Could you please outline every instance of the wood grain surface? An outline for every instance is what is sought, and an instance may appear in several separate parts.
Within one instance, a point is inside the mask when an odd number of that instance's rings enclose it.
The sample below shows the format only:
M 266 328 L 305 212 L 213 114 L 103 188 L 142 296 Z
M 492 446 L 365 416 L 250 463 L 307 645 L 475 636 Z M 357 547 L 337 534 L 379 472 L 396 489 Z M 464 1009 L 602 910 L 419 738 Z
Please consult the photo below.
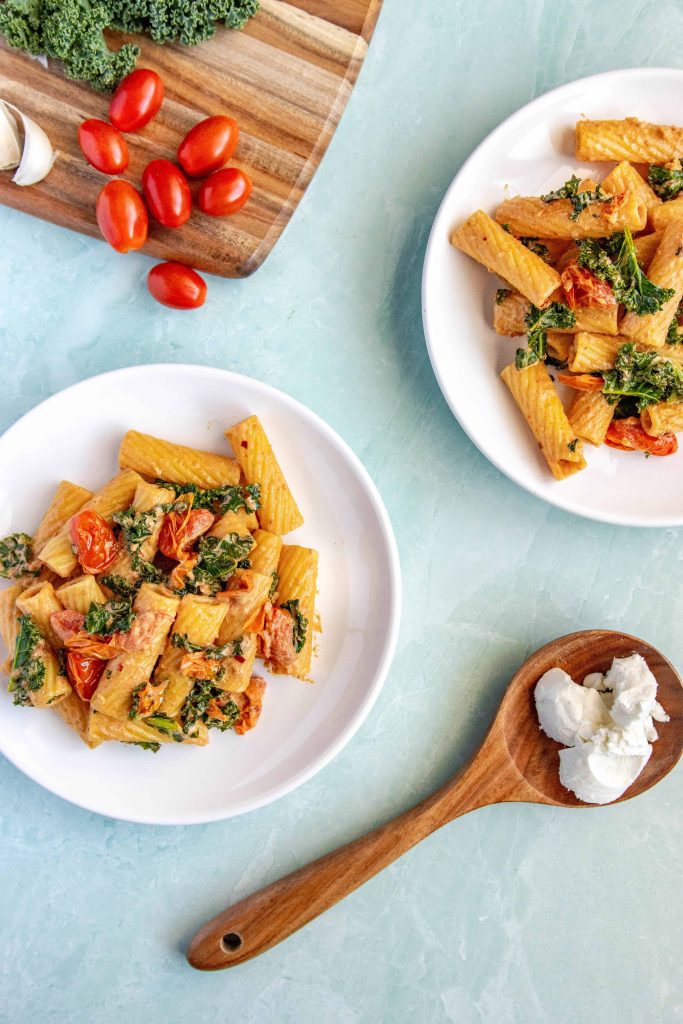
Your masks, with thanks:
M 659 737 L 645 770 L 619 800 L 627 800 L 650 788 L 676 766 L 683 748 L 683 689 L 678 673 L 659 651 L 637 638 L 613 631 L 591 630 L 556 639 L 533 654 L 513 677 L 483 745 L 469 764 L 435 793 L 391 822 L 277 881 L 222 912 L 200 929 L 189 944 L 188 961 L 199 970 L 216 970 L 242 963 L 264 952 L 318 916 L 443 825 L 472 810 L 495 803 L 526 802 L 582 808 L 596 806 L 583 803 L 559 783 L 559 745 L 540 732 L 532 694 L 541 674 L 558 665 L 579 681 L 592 671 L 606 671 L 614 658 L 639 653 L 646 659 L 658 683 L 658 698 L 670 716 L 670 722 L 657 726 Z
M 261 265 L 286 226 L 318 166 L 336 128 L 362 64 L 383 0 L 261 0 L 261 9 L 242 32 L 219 28 L 213 38 L 195 47 L 158 46 L 146 38 L 111 33 L 110 44 L 132 39 L 142 48 L 137 67 L 152 67 L 163 76 L 167 94 L 159 116 L 139 134 L 127 136 L 132 161 L 124 176 L 138 187 L 143 169 L 152 158 L 174 158 L 183 135 L 203 117 L 221 113 L 235 117 L 241 128 L 240 144 L 231 163 L 242 168 L 253 178 L 254 190 L 245 208 L 229 218 L 210 218 L 195 209 L 189 222 L 177 231 L 150 221 L 150 236 L 143 251 L 158 258 L 181 260 L 199 269 L 230 277 L 247 276 Z M 50 175 L 39 185 L 23 189 L 11 183 L 11 173 L 0 171 L 0 203 L 99 238 L 94 212 L 97 195 L 107 178 L 86 164 L 77 143 L 77 126 L 87 117 L 107 118 L 109 97 L 64 78 L 56 62 L 48 69 L 0 41 L 0 97 L 14 103 L 44 127 L 60 154 Z M 199 182 L 191 183 L 195 195 Z

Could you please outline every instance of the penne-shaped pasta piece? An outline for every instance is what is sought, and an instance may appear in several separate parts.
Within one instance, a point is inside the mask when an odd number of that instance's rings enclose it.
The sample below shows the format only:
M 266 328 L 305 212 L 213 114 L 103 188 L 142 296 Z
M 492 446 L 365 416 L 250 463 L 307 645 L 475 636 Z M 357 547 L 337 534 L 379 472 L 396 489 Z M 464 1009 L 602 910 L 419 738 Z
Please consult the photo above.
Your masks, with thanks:
M 302 525 L 304 521 L 268 439 L 258 417 L 251 416 L 227 430 L 226 434 L 248 484 L 259 484 L 261 507 L 257 515 L 261 528 L 277 534 L 286 534 Z
M 280 536 L 258 528 L 253 535 L 255 546 L 249 554 L 252 570 L 265 576 L 271 576 L 277 569 L 283 542 Z
M 547 333 L 547 347 L 548 355 L 561 362 L 567 363 L 572 342 L 573 336 L 559 331 L 549 330 Z
M 92 492 L 68 481 L 61 481 L 57 488 L 50 504 L 33 536 L 33 547 L 35 552 L 40 551 L 51 537 L 55 535 L 93 496 Z
M 132 606 L 136 613 L 153 612 L 156 616 L 143 649 L 131 652 L 124 652 L 107 661 L 103 675 L 91 700 L 91 708 L 113 718 L 125 720 L 131 715 L 133 691 L 140 685 L 149 681 L 157 661 L 164 649 L 168 635 L 175 618 L 180 599 L 161 587 L 151 584 L 143 584 Z
M 316 550 L 294 545 L 283 545 L 278 566 L 279 581 L 278 588 L 278 604 L 282 606 L 292 601 L 298 601 L 298 611 L 307 622 L 305 641 L 293 665 L 283 671 L 274 664 L 269 667 L 276 674 L 283 672 L 309 682 L 314 634 L 317 628 L 315 606 L 318 569 L 318 554 Z
M 114 514 L 128 507 L 132 502 L 136 488 L 141 479 L 138 474 L 129 470 L 124 470 L 107 483 L 89 499 L 80 511 L 87 510 L 94 510 L 106 520 L 110 520 Z M 69 519 L 37 554 L 38 559 L 61 578 L 68 578 L 77 567 L 77 559 L 72 548 Z
M 639 263 L 646 271 L 650 265 L 658 247 L 661 242 L 663 231 L 655 231 L 646 235 L 642 235 L 634 239 L 634 246 Z
M 683 431 L 683 402 L 664 403 L 650 405 L 641 414 L 641 422 L 645 431 L 652 436 L 659 436 L 666 433 L 673 433 Z
M 620 326 L 620 333 L 631 340 L 650 347 L 659 348 L 665 344 L 669 327 L 676 313 L 683 294 L 683 219 L 677 219 L 670 222 L 665 229 L 659 246 L 648 270 L 648 277 L 655 284 L 663 288 L 673 288 L 674 296 L 664 304 L 659 312 L 642 316 L 630 312 L 625 315 Z
M 539 197 L 516 197 L 503 201 L 496 211 L 495 220 L 500 224 L 506 224 L 514 234 L 519 236 L 540 235 L 551 238 L 577 239 L 605 237 L 628 228 L 633 232 L 643 231 L 647 221 L 647 207 L 630 191 L 603 200 L 590 203 L 576 218 L 572 219 L 573 207 L 569 199 L 546 201 Z
M 121 468 L 132 469 L 142 475 L 178 483 L 191 483 L 203 488 L 212 488 L 239 483 L 239 467 L 233 459 L 219 454 L 199 450 L 164 440 L 130 429 L 124 436 L 119 453 L 119 464 Z
M 666 226 L 673 220 L 683 218 L 683 197 L 679 197 L 662 204 L 651 212 L 651 221 L 653 229 L 658 232 L 663 231 Z
M 229 581 L 227 589 L 217 594 L 217 599 L 226 606 L 226 613 L 218 635 L 218 643 L 223 644 L 235 640 L 247 632 L 258 617 L 267 600 L 273 582 L 271 575 L 265 576 L 250 569 L 240 571 Z
M 683 128 L 672 126 L 663 126 L 640 121 L 636 118 L 630 117 L 622 120 L 579 120 L 576 125 L 576 158 L 581 161 L 629 161 L 637 163 L 648 163 L 663 164 L 683 155 Z
M 133 497 L 132 506 L 136 512 L 148 512 L 157 509 L 155 516 L 149 517 L 147 527 L 150 531 L 149 535 L 141 543 L 138 554 L 143 560 L 152 561 L 157 551 L 159 537 L 164 519 L 164 514 L 161 508 L 162 504 L 174 502 L 175 491 L 151 483 L 140 478 Z M 134 567 L 132 554 L 124 549 L 116 560 L 101 577 L 114 576 L 123 578 L 126 582 L 131 583 L 137 580 L 137 574 Z
M 92 746 L 106 740 L 113 740 L 125 743 L 138 744 L 159 743 L 163 744 L 176 742 L 183 744 L 205 746 L 208 742 L 208 731 L 202 722 L 197 723 L 196 731 L 188 735 L 184 734 L 179 724 L 174 732 L 162 731 L 142 720 L 113 718 L 104 713 L 99 712 L 91 706 L 88 733 L 88 740 Z
M 627 341 L 623 337 L 599 334 L 588 332 L 578 332 L 572 336 L 567 362 L 570 370 L 577 373 L 586 373 L 609 370 L 613 367 L 618 350 Z
M 43 682 L 39 689 L 29 690 L 28 696 L 32 705 L 38 709 L 57 704 L 71 693 L 72 689 L 66 677 L 62 675 L 54 649 L 59 643 L 50 623 L 50 616 L 53 612 L 61 610 L 62 606 L 57 599 L 53 586 L 48 582 L 37 583 L 26 589 L 16 598 L 16 609 L 22 615 L 29 616 L 44 638 L 44 642 L 38 656 L 45 668 Z
M 479 210 L 474 213 L 458 228 L 452 232 L 450 240 L 452 245 L 507 281 L 535 305 L 542 306 L 560 285 L 560 278 L 557 272 L 511 234 L 498 225 L 483 211 Z
M 498 334 L 506 336 L 519 336 L 525 334 L 527 329 L 525 319 L 530 310 L 530 303 L 517 292 L 513 291 L 494 301 L 494 329 Z M 573 310 L 576 322 L 572 327 L 553 332 L 558 333 L 573 334 L 579 331 L 588 331 L 596 333 L 618 335 L 618 307 L 614 305 L 609 307 L 595 308 L 578 306 Z M 564 297 L 559 294 L 551 296 L 552 301 L 564 302 Z
M 15 584 L 0 591 L 0 634 L 6 651 L 11 663 L 14 652 L 18 628 L 18 617 L 19 613 L 16 607 L 16 601 L 25 588 L 20 584 Z
M 571 428 L 575 435 L 595 446 L 600 446 L 604 441 L 606 433 L 613 418 L 616 406 L 609 403 L 601 392 L 578 392 L 568 414 L 568 418 Z
M 544 365 L 538 362 L 525 369 L 518 370 L 513 363 L 502 371 L 501 376 L 523 414 L 555 478 L 561 480 L 586 467 L 582 443 L 573 432 L 565 411 Z
M 243 692 L 247 689 L 251 677 L 257 649 L 257 637 L 256 633 L 244 634 L 241 645 L 241 653 L 239 658 L 232 658 L 227 661 L 225 668 L 225 673 L 222 678 L 216 680 L 215 684 L 218 689 L 228 691 L 232 693 Z
M 97 604 L 104 604 L 106 600 L 105 595 L 92 575 L 82 575 L 60 586 L 55 593 L 59 601 L 64 608 L 76 611 L 85 615 L 93 602 Z
M 610 195 L 614 195 L 630 191 L 643 203 L 649 212 L 654 208 L 661 205 L 662 201 L 629 161 L 621 161 L 604 179 L 602 183 L 603 191 Z
M 255 513 L 244 510 L 240 510 L 236 512 L 230 511 L 217 520 L 209 531 L 207 535 L 222 538 L 227 536 L 232 533 L 236 533 L 242 537 L 258 529 L 258 521 Z
M 227 611 L 227 606 L 210 598 L 194 595 L 185 595 L 181 601 L 171 635 L 176 633 L 187 638 L 190 642 L 203 646 L 214 643 Z M 169 640 L 154 672 L 154 686 L 163 686 L 163 694 L 160 706 L 161 712 L 174 718 L 179 716 L 184 703 L 196 681 L 179 670 L 186 652 L 175 646 Z

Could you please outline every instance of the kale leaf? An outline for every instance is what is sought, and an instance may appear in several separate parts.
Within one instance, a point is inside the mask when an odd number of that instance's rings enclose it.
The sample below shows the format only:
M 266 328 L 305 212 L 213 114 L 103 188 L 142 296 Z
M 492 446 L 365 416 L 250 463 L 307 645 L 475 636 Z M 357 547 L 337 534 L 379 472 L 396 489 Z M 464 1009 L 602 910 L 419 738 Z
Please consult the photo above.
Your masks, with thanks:
M 185 578 L 183 587 L 175 591 L 180 594 L 193 593 L 213 596 L 239 567 L 248 567 L 249 562 L 244 560 L 254 543 L 251 536 L 241 537 L 236 533 L 231 533 L 222 538 L 214 537 L 202 537 L 199 542 L 197 553 L 198 559 L 197 563 Z
M 281 604 L 280 607 L 289 612 L 293 620 L 293 640 L 296 653 L 299 654 L 305 645 L 308 625 L 308 621 L 299 610 L 299 599 L 293 599 Z
M 132 601 L 142 581 L 141 578 L 134 582 L 129 581 L 125 577 L 114 574 L 109 574 L 98 578 L 99 582 L 110 590 L 118 597 L 123 600 Z
M 21 615 L 19 619 L 19 628 L 17 636 L 8 689 L 13 695 L 13 704 L 23 706 L 30 704 L 29 693 L 41 689 L 44 684 L 46 672 L 46 667 L 43 659 L 35 654 L 36 648 L 43 640 L 42 634 L 31 615 Z
M 674 294 L 674 290 L 659 287 L 649 280 L 643 272 L 639 264 L 631 232 L 626 228 L 624 232 L 602 239 L 585 239 L 580 242 L 579 265 L 591 271 L 597 277 L 608 282 L 612 286 L 616 299 L 629 311 L 641 316 L 657 313 Z
M 605 373 L 603 392 L 609 403 L 615 404 L 625 397 L 634 398 L 637 413 L 640 413 L 651 404 L 670 401 L 683 400 L 683 367 L 673 361 L 660 357 L 654 352 L 639 352 L 633 343 L 626 343 L 619 348 L 614 369 Z
M 550 250 L 545 244 L 541 243 L 538 237 L 520 237 L 518 240 L 532 252 L 547 262 L 550 254 Z
M 611 202 L 613 198 L 605 194 L 600 184 L 594 191 L 587 190 L 579 191 L 580 179 L 575 175 L 571 176 L 562 187 L 540 197 L 544 203 L 550 203 L 565 199 L 570 200 L 572 207 L 571 220 L 577 220 L 581 213 L 590 205 L 596 202 Z
M 683 300 L 681 300 L 675 315 L 672 320 L 667 332 L 666 341 L 667 344 L 683 344 L 683 331 L 681 331 L 681 324 L 680 319 L 683 315 Z
M 680 165 L 679 161 L 679 168 L 673 168 L 651 165 L 648 171 L 648 182 L 656 194 L 664 201 L 670 200 L 678 196 L 683 188 L 683 170 Z
M 268 597 L 271 601 L 276 594 L 279 584 L 279 575 L 277 570 L 272 570 L 271 577 L 272 581 L 269 590 Z
M 496 290 L 495 300 L 495 304 L 499 305 L 505 301 L 512 293 L 512 289 L 508 288 L 500 288 Z
M 541 309 L 532 305 L 525 319 L 528 333 L 527 349 L 517 349 L 515 363 L 516 368 L 521 370 L 545 359 L 547 352 L 547 330 L 552 329 L 565 329 L 574 326 L 576 321 L 574 313 L 565 305 L 554 301 L 548 306 Z
M 235 702 L 227 696 L 226 692 L 214 686 L 211 680 L 198 680 L 183 705 L 180 716 L 183 723 L 183 731 L 187 734 L 199 720 L 204 721 L 208 728 L 216 728 L 222 731 L 232 728 L 241 716 L 240 710 Z M 210 716 L 206 713 L 212 700 L 217 701 L 225 718 L 221 719 Z
M 155 753 L 156 753 L 160 750 L 161 744 L 157 742 L 139 741 L 123 741 L 128 743 L 126 745 L 136 745 L 141 748 L 146 750 L 150 750 Z
M 177 501 L 185 495 L 192 495 L 192 507 L 196 509 L 206 509 L 218 516 L 224 516 L 228 511 L 236 512 L 242 510 L 252 512 L 260 509 L 260 484 L 252 484 L 244 487 L 237 485 L 230 485 L 209 489 L 203 489 L 192 483 L 178 484 L 165 481 L 158 479 L 155 483 L 166 488 L 172 488 L 175 492 Z
M 116 632 L 128 632 L 137 616 L 133 610 L 129 600 L 112 601 L 101 604 L 92 601 L 84 620 L 84 629 L 89 633 L 101 636 L 109 636 Z
M 171 637 L 171 642 L 173 646 L 187 651 L 191 653 L 201 653 L 206 659 L 218 661 L 235 657 L 243 657 L 243 637 L 238 638 L 223 645 L 202 645 L 190 641 L 187 635 L 174 632 Z
M 159 731 L 170 736 L 176 742 L 182 742 L 184 739 L 183 733 L 178 731 L 178 725 L 177 721 L 161 713 L 157 713 L 145 718 L 144 722 Z
M 33 555 L 32 538 L 24 533 L 14 533 L 0 540 L 0 578 L 16 580 L 26 576 L 37 576 L 40 572 L 39 568 L 33 567 Z

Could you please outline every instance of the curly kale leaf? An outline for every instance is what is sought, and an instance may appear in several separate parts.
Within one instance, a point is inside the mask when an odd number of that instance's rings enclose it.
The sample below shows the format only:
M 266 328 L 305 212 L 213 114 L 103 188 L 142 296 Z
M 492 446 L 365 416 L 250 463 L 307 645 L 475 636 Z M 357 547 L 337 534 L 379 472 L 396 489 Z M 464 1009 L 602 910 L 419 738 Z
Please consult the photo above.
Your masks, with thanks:
M 213 596 L 230 577 L 240 568 L 250 566 L 246 557 L 254 543 L 251 536 L 241 537 L 236 533 L 231 533 L 222 538 L 212 537 L 201 537 L 197 551 L 198 562 L 185 578 L 183 587 L 176 592 L 183 594 L 192 593 Z
M 572 211 L 570 215 L 570 220 L 577 220 L 581 213 L 590 205 L 597 202 L 611 202 L 613 197 L 606 195 L 599 184 L 594 191 L 587 190 L 579 191 L 580 179 L 575 175 L 571 176 L 562 187 L 540 197 L 544 203 L 550 203 L 565 199 L 570 200 L 572 207 Z
M 677 311 L 669 326 L 666 339 L 666 344 L 683 344 L 683 332 L 681 329 L 681 317 L 683 317 L 683 299 L 679 304 Z
M 547 350 L 547 331 L 551 329 L 566 329 L 575 325 L 575 315 L 567 306 L 561 303 L 553 302 L 548 306 L 541 309 L 532 305 L 525 319 L 528 333 L 527 349 L 517 349 L 515 363 L 516 369 L 524 369 L 546 358 Z
M 241 716 L 240 710 L 235 702 L 228 696 L 226 692 L 216 688 L 210 680 L 198 680 L 184 703 L 180 716 L 183 723 L 183 731 L 188 734 L 198 721 L 204 721 L 207 727 L 225 731 L 233 727 Z M 224 717 L 218 718 L 207 714 L 211 701 L 215 701 Z
M 14 533 L 0 540 L 0 578 L 15 580 L 28 576 L 37 576 L 40 570 L 33 564 L 33 555 L 32 538 L 24 533 Z
M 155 482 L 161 486 L 175 491 L 177 501 L 186 495 L 192 495 L 192 509 L 206 509 L 218 516 L 224 516 L 228 511 L 236 512 L 242 510 L 249 512 L 257 511 L 260 507 L 260 484 L 252 484 L 244 487 L 237 485 L 230 485 L 209 489 L 203 489 L 192 483 L 170 483 L 160 479 Z M 177 510 L 182 511 L 185 506 Z
M 174 742 L 182 742 L 184 739 L 183 733 L 179 731 L 178 723 L 170 717 L 160 713 L 156 713 L 143 719 L 146 724 L 171 737 Z
M 30 615 L 22 615 L 19 619 L 19 628 L 17 636 L 8 689 L 13 695 L 13 704 L 23 706 L 30 704 L 30 693 L 41 689 L 44 684 L 46 672 L 45 660 L 37 653 L 38 646 L 42 643 L 43 639 L 41 632 L 33 619 Z
M 629 311 L 641 316 L 656 313 L 674 294 L 674 290 L 659 287 L 649 280 L 643 272 L 638 262 L 636 250 L 631 232 L 626 228 L 625 231 L 605 239 L 584 239 L 580 244 L 579 265 L 591 271 L 597 277 L 608 282 L 612 286 L 616 299 Z
M 122 600 L 118 601 L 109 601 L 102 605 L 92 601 L 84 621 L 84 629 L 89 633 L 101 636 L 109 636 L 116 632 L 124 633 L 129 631 L 136 617 L 129 600 Z
M 683 189 L 683 170 L 680 165 L 679 160 L 679 166 L 675 168 L 651 165 L 648 171 L 648 182 L 656 194 L 664 201 L 670 200 L 676 198 Z
M 293 620 L 293 640 L 295 649 L 297 654 L 301 652 L 305 644 L 307 635 L 308 621 L 302 614 L 299 609 L 299 599 L 292 599 L 280 605 L 281 608 L 289 612 Z
M 603 392 L 610 404 L 617 404 L 624 398 L 634 399 L 637 413 L 640 413 L 651 404 L 663 402 L 683 400 L 683 367 L 673 361 L 660 357 L 654 352 L 639 352 L 631 342 L 621 346 L 617 354 L 614 369 L 605 373 Z
M 173 646 L 191 653 L 199 653 L 208 660 L 214 660 L 218 661 L 235 657 L 242 657 L 243 653 L 242 647 L 243 643 L 243 636 L 222 645 L 202 645 L 190 641 L 187 635 L 174 632 L 171 637 L 171 642 Z

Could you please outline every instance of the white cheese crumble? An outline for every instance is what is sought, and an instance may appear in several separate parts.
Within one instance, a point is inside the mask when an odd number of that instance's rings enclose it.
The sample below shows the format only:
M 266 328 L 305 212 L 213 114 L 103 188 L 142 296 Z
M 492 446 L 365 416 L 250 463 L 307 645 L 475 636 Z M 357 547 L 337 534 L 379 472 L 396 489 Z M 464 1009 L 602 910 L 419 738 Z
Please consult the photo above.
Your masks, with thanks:
M 669 717 L 656 699 L 658 683 L 643 658 L 635 653 L 627 658 L 615 659 L 607 674 L 590 673 L 580 686 L 561 668 L 552 668 L 542 676 L 535 688 L 535 702 L 541 730 L 551 738 L 566 746 L 559 752 L 560 764 L 559 774 L 562 785 L 584 802 L 602 804 L 618 799 L 635 780 L 645 766 L 652 752 L 652 744 L 658 737 L 653 721 L 666 722 Z

